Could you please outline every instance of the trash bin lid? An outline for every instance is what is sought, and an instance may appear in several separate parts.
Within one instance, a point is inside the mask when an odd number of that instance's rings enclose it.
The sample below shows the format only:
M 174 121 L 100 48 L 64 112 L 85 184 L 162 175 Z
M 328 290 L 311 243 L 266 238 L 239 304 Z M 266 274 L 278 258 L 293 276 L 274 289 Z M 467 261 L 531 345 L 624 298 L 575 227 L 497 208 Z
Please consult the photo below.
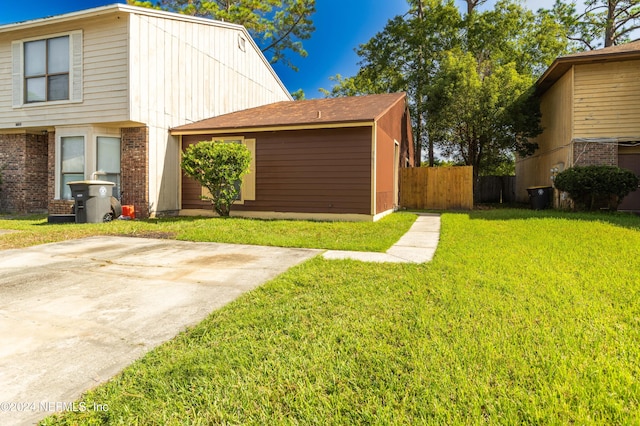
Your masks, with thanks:
M 552 188 L 552 187 L 548 185 L 545 185 L 541 186 L 533 186 L 526 188 L 531 190 L 540 189 L 548 189 Z
M 67 185 L 107 185 L 114 186 L 115 184 L 114 182 L 99 180 L 84 180 L 82 181 L 76 181 L 68 182 Z

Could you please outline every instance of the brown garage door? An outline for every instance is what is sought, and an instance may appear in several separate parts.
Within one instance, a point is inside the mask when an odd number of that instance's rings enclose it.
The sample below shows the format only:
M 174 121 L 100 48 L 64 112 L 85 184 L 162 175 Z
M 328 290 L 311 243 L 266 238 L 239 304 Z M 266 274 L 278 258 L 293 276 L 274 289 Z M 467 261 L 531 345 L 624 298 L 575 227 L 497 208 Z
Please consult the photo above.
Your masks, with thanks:
M 635 154 L 620 154 L 618 159 L 619 167 L 631 170 L 637 175 L 640 176 L 640 154 L 633 153 Z M 636 190 L 625 197 L 619 207 L 619 210 L 640 211 L 640 190 Z

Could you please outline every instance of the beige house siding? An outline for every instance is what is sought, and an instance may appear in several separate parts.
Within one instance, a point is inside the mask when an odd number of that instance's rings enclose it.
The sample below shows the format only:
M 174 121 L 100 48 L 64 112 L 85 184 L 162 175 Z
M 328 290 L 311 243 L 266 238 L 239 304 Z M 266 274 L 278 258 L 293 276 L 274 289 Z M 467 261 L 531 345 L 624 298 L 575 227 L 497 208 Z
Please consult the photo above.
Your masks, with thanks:
M 259 50 L 241 26 L 223 23 L 212 24 L 203 20 L 188 20 L 179 16 L 132 13 L 130 17 L 130 95 L 129 105 L 131 122 L 147 123 L 149 130 L 149 151 L 150 195 L 151 211 L 179 211 L 180 149 L 179 138 L 170 136 L 168 128 L 239 110 L 284 100 L 291 100 L 290 96 Z
M 48 127 L 67 125 L 76 125 L 125 121 L 128 117 L 127 14 L 120 13 L 92 19 L 67 22 L 7 32 L 0 35 L 0 129 L 17 129 L 32 127 Z M 81 102 L 63 101 L 52 103 L 42 103 L 13 107 L 12 68 L 13 59 L 11 48 L 12 42 L 20 40 L 32 40 L 70 33 L 74 31 L 81 31 L 83 44 L 82 55 L 83 98 Z
M 575 65 L 575 138 L 623 138 L 640 139 L 640 85 L 638 81 L 640 74 L 640 60 L 634 60 Z
M 129 129 L 144 129 L 145 142 L 135 145 L 144 150 L 147 195 L 135 197 L 134 204 L 149 203 L 143 210 L 150 214 L 179 211 L 180 157 L 179 139 L 170 135 L 170 128 L 230 112 L 284 100 L 291 100 L 291 96 L 243 26 L 118 4 L 38 20 L 0 26 L 0 134 L 54 134 L 52 150 L 58 150 L 61 135 L 74 131 L 85 137 L 86 156 L 84 173 L 88 177 L 95 169 L 95 136 L 104 133 L 119 135 Z M 67 34 L 71 35 L 70 44 L 75 47 L 70 62 L 70 100 L 23 104 L 22 99 L 23 42 L 51 38 Z M 53 202 L 60 196 L 58 174 L 50 182 Z M 121 163 L 122 175 L 142 179 L 138 173 L 129 173 L 124 158 Z M 59 166 L 57 156 L 50 155 L 48 167 L 53 170 Z
M 539 147 L 533 155 L 525 158 L 519 158 L 516 162 L 516 193 L 518 201 L 528 201 L 527 187 L 536 186 L 552 186 L 550 168 L 557 167 L 561 169 L 570 166 L 572 153 L 571 146 L 573 127 L 573 101 L 574 73 L 571 69 L 565 74 L 543 95 L 540 106 L 542 114 L 541 125 L 545 131 L 535 139 Z
M 291 100 L 288 92 L 243 28 L 234 24 L 197 22 L 141 14 L 130 14 L 131 86 L 131 120 L 162 125 L 175 126 L 226 113 L 283 100 Z

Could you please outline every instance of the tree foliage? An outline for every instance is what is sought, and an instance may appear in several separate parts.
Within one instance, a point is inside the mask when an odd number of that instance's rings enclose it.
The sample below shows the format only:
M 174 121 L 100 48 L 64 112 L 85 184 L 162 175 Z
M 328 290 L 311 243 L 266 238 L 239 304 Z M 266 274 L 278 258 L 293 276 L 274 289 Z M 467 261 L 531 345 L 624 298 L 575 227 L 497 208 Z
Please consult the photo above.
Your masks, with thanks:
M 281 62 L 297 70 L 285 53 L 290 51 L 303 57 L 308 56 L 303 46 L 303 40 L 309 39 L 315 29 L 311 17 L 315 11 L 315 0 L 214 0 L 210 1 L 198 0 L 159 0 L 155 3 L 148 1 L 128 0 L 129 4 L 160 9 L 195 16 L 205 17 L 243 25 L 257 42 L 265 54 L 269 54 L 271 63 Z
M 565 36 L 572 42 L 574 50 L 593 50 L 603 45 L 607 47 L 622 44 L 629 41 L 632 33 L 640 28 L 640 0 L 584 0 L 584 11 L 578 11 L 575 2 L 565 2 L 561 0 L 557 0 L 551 10 L 542 10 L 541 13 L 546 13 L 563 26 L 566 30 Z
M 492 9 L 481 11 L 475 10 L 482 0 L 467 0 L 467 15 L 462 14 L 452 0 L 409 0 L 409 13 L 389 20 L 385 28 L 357 50 L 361 59 L 359 72 L 351 78 L 335 77 L 336 85 L 325 94 L 332 96 L 407 91 L 413 124 L 416 157 L 419 162 L 424 146 L 431 165 L 435 163 L 434 148 L 459 162 L 474 166 L 474 173 L 480 174 L 483 168 L 493 169 L 505 161 L 511 161 L 514 151 L 527 155 L 536 147 L 527 141 L 541 132 L 539 104 L 531 89 L 535 80 L 559 54 L 566 52 L 568 41 L 559 35 L 565 34 L 559 23 L 549 14 L 535 14 L 512 0 L 499 0 Z
M 217 141 L 203 141 L 188 147 L 183 153 L 181 167 L 187 175 L 209 190 L 210 196 L 205 196 L 201 198 L 210 200 L 216 212 L 223 217 L 228 217 L 233 203 L 238 197 L 242 178 L 249 172 L 251 154 L 247 147 L 242 144 Z

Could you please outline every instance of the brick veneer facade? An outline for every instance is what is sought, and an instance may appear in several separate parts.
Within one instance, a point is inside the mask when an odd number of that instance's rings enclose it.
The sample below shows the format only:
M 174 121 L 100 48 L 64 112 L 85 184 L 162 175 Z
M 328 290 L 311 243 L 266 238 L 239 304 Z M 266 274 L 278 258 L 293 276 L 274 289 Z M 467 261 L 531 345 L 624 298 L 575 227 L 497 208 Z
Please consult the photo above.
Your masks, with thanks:
M 0 165 L 3 183 L 0 187 L 0 211 L 27 213 L 48 211 L 49 214 L 73 214 L 73 200 L 55 200 L 55 157 L 56 139 L 54 131 L 44 134 L 0 134 Z M 148 127 L 138 127 L 136 128 L 125 128 L 121 130 L 121 185 L 123 205 L 134 205 L 136 217 L 145 218 L 149 216 L 148 177 Z
M 0 164 L 3 183 L 0 187 L 0 210 L 10 212 L 44 212 L 47 208 L 47 136 L 42 134 L 0 134 Z
M 138 127 L 134 128 L 123 128 L 121 131 L 121 185 L 122 197 L 121 201 L 123 205 L 134 205 L 136 217 L 145 218 L 149 216 L 149 173 L 148 166 L 149 162 L 148 153 L 148 136 L 149 132 L 147 127 Z
M 616 142 L 573 142 L 573 150 L 574 166 L 608 165 L 614 166 L 618 166 L 618 147 Z
M 56 140 L 54 131 L 48 134 L 48 201 L 48 212 L 50 215 L 59 214 L 69 214 L 73 213 L 74 200 L 55 200 L 55 141 Z

